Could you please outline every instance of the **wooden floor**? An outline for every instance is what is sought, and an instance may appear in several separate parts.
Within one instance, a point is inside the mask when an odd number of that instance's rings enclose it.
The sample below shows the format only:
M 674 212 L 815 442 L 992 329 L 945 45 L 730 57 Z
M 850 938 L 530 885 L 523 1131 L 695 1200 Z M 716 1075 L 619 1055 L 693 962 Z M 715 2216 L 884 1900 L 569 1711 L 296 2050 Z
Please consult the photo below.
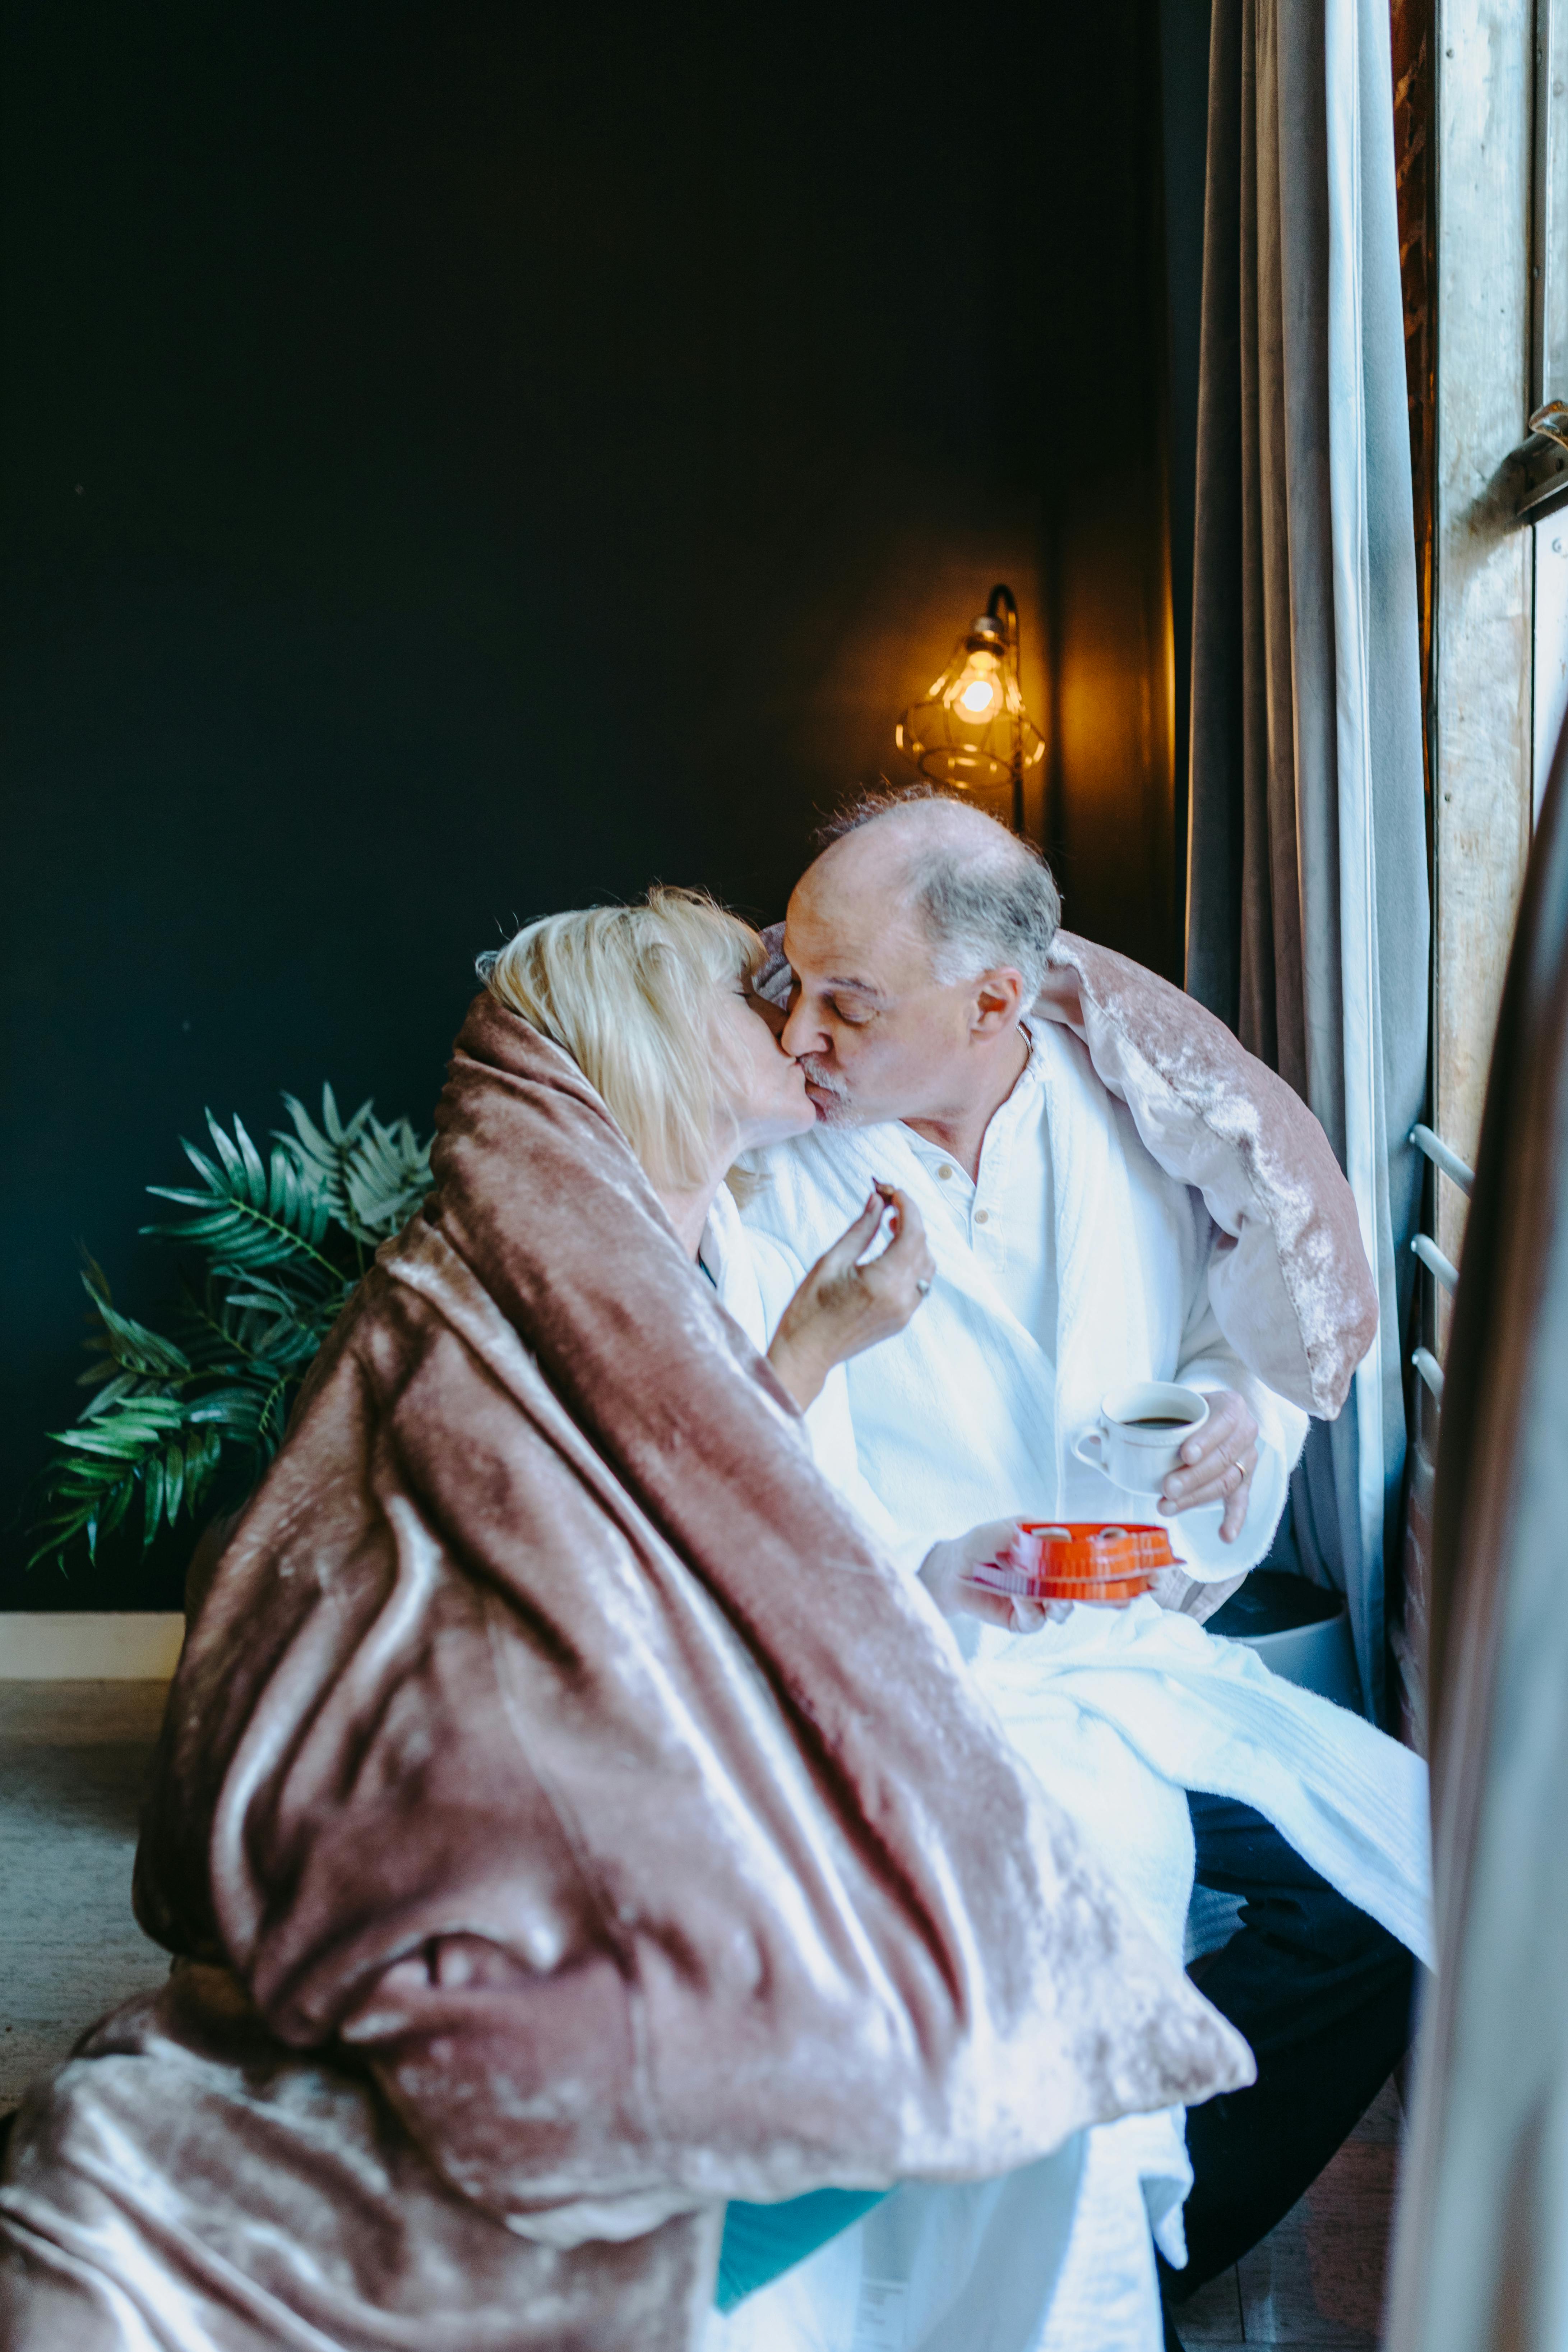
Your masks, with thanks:
M 1270 2235 L 1236 2267 L 1199 2293 L 1176 2316 L 1183 2346 L 1289 2345 L 1300 2352 L 1342 2352 L 1342 2347 L 1375 2347 L 1380 2344 L 1382 2306 L 1402 2123 L 1397 2094 L 1391 2083 L 1311 2189 Z
M 28 2078 L 59 2061 L 87 2025 L 118 2002 L 164 1979 L 169 1958 L 136 1928 L 129 1897 L 142 1788 L 164 1703 L 163 1684 L 0 1684 L 0 2114 L 16 2105 Z M 1398 2103 L 1391 2084 L 1308 2196 L 1262 2245 L 1185 2306 L 1177 2322 L 1185 2346 L 1289 2345 L 1303 2352 L 1376 2347 L 1401 2126 Z
M 0 1683 L 0 2113 L 16 2105 L 28 2079 L 61 2060 L 83 2030 L 108 2009 L 167 1978 L 169 1957 L 140 1933 L 131 1909 L 131 1875 L 143 1784 L 163 1705 L 163 1683 Z

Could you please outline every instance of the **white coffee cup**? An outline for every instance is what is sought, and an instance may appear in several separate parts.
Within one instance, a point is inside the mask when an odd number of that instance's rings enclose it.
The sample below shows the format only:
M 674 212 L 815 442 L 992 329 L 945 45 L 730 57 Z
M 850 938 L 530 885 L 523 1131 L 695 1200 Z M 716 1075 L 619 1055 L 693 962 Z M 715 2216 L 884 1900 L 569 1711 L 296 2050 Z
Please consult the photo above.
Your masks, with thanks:
M 1208 1419 L 1208 1402 L 1201 1393 L 1173 1382 L 1142 1382 L 1109 1393 L 1102 1399 L 1097 1427 L 1080 1435 L 1072 1448 L 1078 1459 L 1105 1474 L 1116 1486 L 1137 1494 L 1157 1496 L 1178 1464 L 1182 1448 Z

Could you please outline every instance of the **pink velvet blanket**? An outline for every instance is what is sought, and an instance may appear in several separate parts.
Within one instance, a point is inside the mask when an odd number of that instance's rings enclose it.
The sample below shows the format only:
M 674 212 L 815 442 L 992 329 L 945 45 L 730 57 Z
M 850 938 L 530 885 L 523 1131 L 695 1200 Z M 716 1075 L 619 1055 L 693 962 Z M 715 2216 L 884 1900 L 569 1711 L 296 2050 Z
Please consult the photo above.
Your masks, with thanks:
M 173 1688 L 137 1870 L 137 1909 L 151 1933 L 206 1964 L 109 2027 L 24 2110 L 0 2206 L 9 2343 L 32 2345 L 29 2296 L 61 2292 L 47 2248 L 74 2242 L 89 2275 L 168 2262 L 169 2245 L 221 2237 L 228 2276 L 289 2302 L 331 2343 L 447 2342 L 429 2311 L 407 2337 L 383 2320 L 438 2240 L 498 2226 L 510 2259 L 569 2267 L 597 2316 L 573 2342 L 684 2344 L 698 2324 L 721 2200 L 1011 2168 L 1098 2119 L 1202 2098 L 1250 2078 L 1246 2048 L 1161 1955 L 965 1684 L 947 1630 L 873 1550 L 814 1470 L 793 1406 L 682 1254 L 623 1138 L 574 1064 L 485 995 L 469 1011 L 438 1111 L 433 1198 L 363 1286 L 315 1366 L 288 1442 L 219 1561 Z M 369 2140 L 390 2131 L 426 2184 L 422 2204 L 375 2203 L 389 2253 L 322 2288 L 334 2242 L 363 2253 Z M 301 2214 L 304 2277 L 275 2282 L 278 2204 Z M 509 2329 L 467 2341 L 541 2344 L 510 2272 Z M 202 2160 L 180 2178 L 182 2101 Z M 121 2179 L 99 2161 L 110 2109 Z M 254 2340 L 227 2305 L 223 2343 Z M 320 2221 L 339 2200 L 346 2241 Z

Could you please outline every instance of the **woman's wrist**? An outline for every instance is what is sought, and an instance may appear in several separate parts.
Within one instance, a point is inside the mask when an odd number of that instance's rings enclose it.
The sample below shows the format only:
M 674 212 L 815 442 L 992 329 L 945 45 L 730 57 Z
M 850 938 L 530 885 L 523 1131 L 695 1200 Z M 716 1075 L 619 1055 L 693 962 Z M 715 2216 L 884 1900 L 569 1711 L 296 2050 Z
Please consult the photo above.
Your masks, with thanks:
M 767 1350 L 768 1360 L 776 1377 L 802 1412 L 807 1411 L 820 1394 L 830 1365 L 822 1361 L 818 1353 L 805 1338 L 792 1338 L 781 1328 Z
M 942 1540 L 931 1547 L 919 1570 L 919 1576 L 942 1614 L 946 1618 L 960 1613 L 962 1602 L 958 1588 L 963 1559 L 963 1548 L 961 1541 Z

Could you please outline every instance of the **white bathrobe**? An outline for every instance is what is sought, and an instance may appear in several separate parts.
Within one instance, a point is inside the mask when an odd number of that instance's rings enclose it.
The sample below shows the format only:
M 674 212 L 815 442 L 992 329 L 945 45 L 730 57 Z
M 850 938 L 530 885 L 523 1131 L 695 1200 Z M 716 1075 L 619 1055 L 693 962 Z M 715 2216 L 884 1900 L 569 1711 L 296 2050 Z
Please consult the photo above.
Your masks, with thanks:
M 933 1541 L 996 1517 L 1148 1518 L 1148 1501 L 1121 1493 L 1071 1454 L 1108 1389 L 1151 1377 L 1241 1391 L 1261 1424 L 1260 1461 L 1246 1529 L 1236 1547 L 1219 1542 L 1217 1505 L 1173 1524 L 1173 1543 L 1196 1580 L 1232 1579 L 1268 1549 L 1306 1422 L 1240 1366 L 1215 1323 L 1205 1280 L 1213 1232 L 1200 1199 L 1160 1170 L 1070 1034 L 1046 1029 L 1035 1043 L 1048 1120 L 1056 1235 L 1057 1349 L 1047 1354 L 952 1227 L 925 1155 L 902 1128 L 818 1131 L 770 1155 L 744 1230 L 723 1195 L 703 1249 L 727 1306 L 761 1345 L 807 1267 L 858 1214 L 875 1177 L 906 1189 L 923 1210 L 938 1270 L 934 1291 L 906 1333 L 836 1372 L 806 1422 L 820 1465 L 911 1574 Z M 1352 1715 L 1272 1676 L 1254 1654 L 1145 1600 L 1122 1612 L 1076 1608 L 1063 1623 L 1026 1637 L 962 1621 L 973 1672 L 1019 1752 L 1088 1831 L 1167 1950 L 1181 1959 L 1194 1874 L 1187 1789 L 1235 1796 L 1264 1811 L 1317 1870 L 1424 1958 L 1428 1956 L 1428 1853 L 1425 1770 L 1418 1759 Z M 1151 2237 L 1177 2266 L 1185 2260 L 1179 2210 L 1191 2183 L 1181 2113 L 1125 2118 L 1089 2133 L 1066 2252 L 1047 2260 L 1053 2230 L 998 2229 L 998 2213 L 1052 2193 L 1015 2178 L 983 2190 L 902 2189 L 850 2233 L 717 2325 L 712 2352 L 945 2352 L 950 2342 L 997 2352 L 1157 2352 L 1162 2336 Z M 947 2231 L 939 2294 L 914 2253 L 923 2235 Z

